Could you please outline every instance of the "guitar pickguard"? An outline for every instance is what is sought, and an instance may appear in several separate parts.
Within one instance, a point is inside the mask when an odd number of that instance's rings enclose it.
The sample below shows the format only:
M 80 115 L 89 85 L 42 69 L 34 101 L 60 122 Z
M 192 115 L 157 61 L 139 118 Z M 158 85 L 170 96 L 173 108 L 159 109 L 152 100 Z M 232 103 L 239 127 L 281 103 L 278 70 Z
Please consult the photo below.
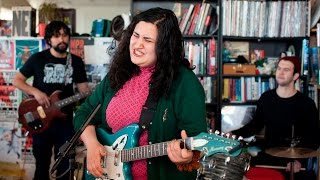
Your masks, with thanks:
M 39 104 L 35 98 L 29 98 L 22 101 L 19 106 L 18 111 L 19 118 L 18 119 L 21 124 L 30 132 L 35 134 L 44 132 L 50 126 L 51 122 L 56 118 L 65 118 L 66 114 L 64 112 L 60 111 L 62 107 L 64 107 L 83 98 L 89 96 L 90 92 L 83 93 L 79 93 L 70 97 L 60 100 L 60 96 L 61 91 L 57 90 L 51 94 L 49 99 L 51 104 L 49 107 L 45 107 Z
M 123 150 L 126 144 L 128 139 L 128 135 L 125 134 L 116 139 L 116 141 L 111 145 L 113 146 L 105 146 L 107 151 L 107 155 L 103 160 L 103 169 L 106 175 L 106 179 L 110 179 L 125 180 L 125 178 L 123 172 L 123 163 L 121 160 L 120 152 Z
M 138 146 L 138 141 L 141 130 L 138 125 L 132 124 L 122 129 L 114 134 L 110 134 L 101 128 L 97 128 L 96 131 L 99 142 L 105 146 L 107 150 L 107 155 L 103 161 L 105 164 L 105 171 L 107 174 L 102 178 L 96 178 L 87 172 L 85 176 L 85 180 L 108 180 L 112 179 L 119 180 L 123 179 L 128 180 L 132 180 L 131 170 L 131 166 L 130 162 L 121 162 L 120 151 L 126 149 L 132 148 Z

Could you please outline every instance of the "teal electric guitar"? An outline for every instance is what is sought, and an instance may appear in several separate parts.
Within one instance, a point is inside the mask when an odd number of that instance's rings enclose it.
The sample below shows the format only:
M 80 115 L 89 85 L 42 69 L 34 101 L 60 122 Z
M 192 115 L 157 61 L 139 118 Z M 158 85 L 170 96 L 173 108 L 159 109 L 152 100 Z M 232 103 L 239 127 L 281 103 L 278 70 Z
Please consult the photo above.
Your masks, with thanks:
M 132 180 L 131 171 L 131 167 L 130 162 L 132 161 L 150 158 L 167 155 L 167 144 L 170 142 L 165 142 L 149 145 L 137 147 L 139 137 L 141 130 L 137 124 L 132 124 L 113 134 L 109 134 L 104 130 L 100 128 L 96 129 L 97 138 L 101 144 L 105 145 L 107 151 L 107 155 L 102 160 L 102 166 L 104 170 L 105 174 L 105 178 L 97 178 L 99 180 L 103 179 L 110 180 Z M 230 154 L 229 151 L 240 146 L 240 142 L 239 141 L 226 138 L 213 134 L 205 133 L 201 133 L 194 137 L 190 137 L 181 141 L 185 144 L 186 148 L 190 150 L 197 150 L 202 152 L 205 156 L 209 156 L 218 153 L 226 153 L 232 156 L 236 156 L 240 154 L 241 150 L 240 149 Z M 96 178 L 90 174 L 91 173 L 86 172 L 86 180 L 93 180 Z

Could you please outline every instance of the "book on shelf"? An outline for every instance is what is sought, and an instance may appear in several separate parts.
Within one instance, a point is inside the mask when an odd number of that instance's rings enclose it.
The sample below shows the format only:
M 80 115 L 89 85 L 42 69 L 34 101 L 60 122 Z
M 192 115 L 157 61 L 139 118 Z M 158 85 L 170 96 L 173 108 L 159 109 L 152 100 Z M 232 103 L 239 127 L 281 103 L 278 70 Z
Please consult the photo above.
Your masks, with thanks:
M 199 16 L 201 9 L 201 4 L 196 4 L 194 11 L 193 16 L 191 20 L 190 28 L 188 30 L 188 35 L 193 35 L 195 31 L 195 28 L 199 18 Z
M 187 12 L 186 11 L 185 17 L 184 15 L 181 21 L 181 23 L 179 27 L 182 33 L 183 32 L 184 32 L 185 29 L 189 20 L 194 8 L 194 4 L 190 4 L 190 5 Z
M 303 39 L 302 44 L 301 66 L 301 75 L 309 75 L 309 65 L 308 67 L 309 63 L 309 40 L 307 39 Z
M 207 20 L 208 14 L 210 15 L 209 12 L 209 10 L 212 10 L 211 5 L 208 3 L 204 3 L 205 9 L 203 13 L 203 16 L 201 21 L 200 22 L 200 23 L 197 34 L 199 35 L 203 35 L 204 28 L 206 20 Z
M 199 16 L 199 12 L 201 7 L 201 4 L 199 3 L 195 5 L 193 13 L 191 17 L 189 25 L 190 25 L 190 26 L 186 28 L 187 33 L 186 31 L 185 34 L 192 35 L 194 34 L 194 31 L 197 20 Z
M 179 21 L 181 20 L 182 12 L 182 4 L 177 2 L 178 3 L 174 3 L 172 10 L 177 17 Z
M 320 23 L 317 23 L 317 28 L 316 32 L 317 40 L 317 47 L 320 47 Z
M 267 78 L 257 77 L 251 76 L 253 77 L 245 77 L 241 76 L 243 77 L 228 78 L 224 78 L 223 81 L 223 92 L 222 99 L 226 99 L 230 101 L 228 102 L 235 103 L 243 103 L 249 101 L 256 101 L 260 98 L 261 94 L 271 89 L 274 89 L 275 85 L 275 79 L 271 77 Z
M 219 15 L 218 10 L 219 12 L 219 8 L 220 7 L 216 6 L 217 7 L 211 6 L 212 10 L 211 8 L 211 14 L 208 15 L 207 18 L 204 31 L 204 34 L 213 34 L 218 30 L 219 26 L 218 21 L 219 23 Z
M 260 37 L 302 37 L 309 35 L 308 28 L 310 25 L 309 19 L 310 13 L 308 10 L 310 5 L 310 1 L 261 1 L 239 0 L 232 1 L 224 0 L 222 2 L 223 9 L 222 14 L 224 18 L 222 19 L 223 29 L 222 34 L 226 36 Z
M 318 47 L 311 47 L 309 53 L 310 51 L 310 72 L 311 78 L 310 82 L 313 84 L 317 84 L 318 80 L 317 77 L 318 79 L 318 66 L 319 68 L 318 61 L 319 61 L 318 58 Z
M 208 46 L 209 52 L 209 57 L 206 59 L 208 60 L 207 65 L 208 69 L 207 72 L 209 75 L 213 75 L 216 74 L 216 40 L 214 39 L 210 39 L 208 44 L 209 48 Z

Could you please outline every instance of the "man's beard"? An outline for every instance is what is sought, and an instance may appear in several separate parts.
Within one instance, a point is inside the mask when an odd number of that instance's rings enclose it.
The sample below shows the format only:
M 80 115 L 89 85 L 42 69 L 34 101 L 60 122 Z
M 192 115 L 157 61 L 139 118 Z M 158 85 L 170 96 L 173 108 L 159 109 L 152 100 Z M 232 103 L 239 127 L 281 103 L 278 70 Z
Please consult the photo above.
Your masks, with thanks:
M 59 53 L 65 53 L 66 52 L 68 48 L 68 44 L 64 43 L 61 43 L 57 45 L 58 46 L 53 46 L 53 49 Z M 66 45 L 64 47 L 60 47 L 61 44 L 62 44 Z

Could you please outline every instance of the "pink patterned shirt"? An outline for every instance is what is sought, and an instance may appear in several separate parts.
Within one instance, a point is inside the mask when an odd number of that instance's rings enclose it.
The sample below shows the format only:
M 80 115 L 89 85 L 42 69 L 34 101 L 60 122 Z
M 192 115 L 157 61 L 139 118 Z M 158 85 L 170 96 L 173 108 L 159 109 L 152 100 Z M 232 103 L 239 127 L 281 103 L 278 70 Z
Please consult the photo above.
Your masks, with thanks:
M 141 74 L 133 77 L 128 81 L 124 84 L 123 88 L 119 90 L 110 102 L 106 110 L 106 117 L 108 125 L 112 128 L 113 133 L 114 133 L 127 126 L 133 123 L 138 123 L 140 118 L 142 108 L 148 96 L 149 92 L 149 86 L 150 78 L 154 69 L 154 65 L 153 67 L 144 68 L 140 68 Z M 134 180 L 147 180 L 147 164 L 146 160 L 133 161 L 132 165 L 131 170 Z M 140 137 L 139 142 L 139 146 L 148 145 L 148 140 L 147 131 L 143 131 Z

